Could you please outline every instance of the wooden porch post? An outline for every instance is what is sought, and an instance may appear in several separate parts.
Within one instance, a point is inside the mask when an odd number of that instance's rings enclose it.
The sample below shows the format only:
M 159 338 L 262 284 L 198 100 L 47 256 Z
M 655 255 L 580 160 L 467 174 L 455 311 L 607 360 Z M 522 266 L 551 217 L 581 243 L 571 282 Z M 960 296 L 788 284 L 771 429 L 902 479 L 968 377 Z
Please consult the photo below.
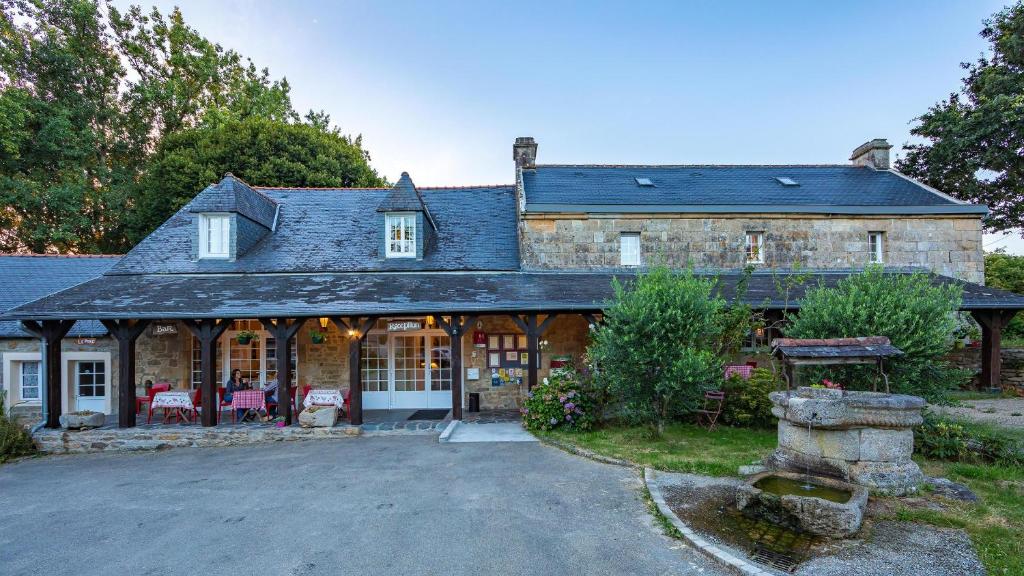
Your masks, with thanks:
M 118 427 L 125 428 L 136 426 L 136 341 L 149 323 L 149 320 L 100 320 L 118 343 Z
M 347 319 L 339 317 L 332 317 L 331 320 L 349 339 L 350 394 L 349 413 L 350 424 L 359 425 L 363 424 L 362 403 L 361 360 L 362 344 L 366 337 L 367 332 L 371 329 L 376 321 L 374 317 L 361 318 L 357 317 L 351 317 Z
M 290 344 L 298 329 L 304 324 L 304 320 L 293 320 L 286 318 L 267 319 L 261 317 L 260 322 L 264 327 L 275 339 L 275 356 L 277 364 L 277 375 L 278 415 L 283 417 L 285 424 L 290 426 L 292 422 L 292 409 L 293 403 L 290 390 L 291 382 L 291 373 L 293 369 L 291 362 L 291 349 Z
M 198 320 L 188 319 L 183 322 L 199 341 L 200 349 L 201 375 L 201 398 L 202 402 L 201 421 L 203 427 L 217 426 L 219 411 L 219 401 L 217 397 L 216 352 L 216 347 L 218 339 L 231 324 L 231 319 L 204 319 Z
M 42 364 L 41 375 L 44 380 L 40 383 L 43 394 L 42 411 L 43 419 L 47 428 L 60 428 L 59 420 L 62 410 L 61 381 L 62 377 L 61 362 L 61 343 L 74 324 L 75 320 L 45 320 L 40 322 L 32 321 L 22 321 L 22 325 L 27 331 L 40 339 Z
M 467 327 L 476 322 L 476 316 L 468 316 L 452 315 L 450 324 L 441 316 L 435 316 L 438 323 L 450 337 L 451 365 L 452 418 L 456 420 L 462 420 L 463 374 L 462 359 L 463 335 Z
M 536 386 L 539 366 L 539 342 L 540 338 L 546 331 L 550 324 L 558 315 L 556 314 L 548 314 L 544 320 L 538 325 L 538 314 L 528 314 L 523 317 L 516 315 L 511 316 L 512 319 L 527 336 L 527 349 L 529 361 L 527 372 L 527 385 L 529 390 Z
M 1001 388 L 1001 342 L 1002 330 L 1016 314 L 1017 310 L 995 310 L 991 311 L 971 311 L 972 316 L 982 326 L 982 367 L 979 385 L 982 388 Z

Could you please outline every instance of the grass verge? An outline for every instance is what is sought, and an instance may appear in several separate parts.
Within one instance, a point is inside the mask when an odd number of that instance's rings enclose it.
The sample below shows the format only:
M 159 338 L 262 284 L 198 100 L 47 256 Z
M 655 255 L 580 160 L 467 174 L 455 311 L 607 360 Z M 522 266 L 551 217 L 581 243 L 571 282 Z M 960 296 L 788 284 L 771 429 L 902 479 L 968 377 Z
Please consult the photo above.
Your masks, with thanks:
M 588 432 L 576 433 L 555 430 L 541 434 L 561 441 L 571 443 L 596 453 L 665 471 L 694 473 L 715 476 L 737 476 L 739 466 L 757 462 L 776 447 L 776 430 L 766 430 L 720 427 L 710 432 L 703 428 L 690 424 L 674 424 L 667 427 L 663 435 L 656 437 L 649 428 L 622 426 L 606 426 Z

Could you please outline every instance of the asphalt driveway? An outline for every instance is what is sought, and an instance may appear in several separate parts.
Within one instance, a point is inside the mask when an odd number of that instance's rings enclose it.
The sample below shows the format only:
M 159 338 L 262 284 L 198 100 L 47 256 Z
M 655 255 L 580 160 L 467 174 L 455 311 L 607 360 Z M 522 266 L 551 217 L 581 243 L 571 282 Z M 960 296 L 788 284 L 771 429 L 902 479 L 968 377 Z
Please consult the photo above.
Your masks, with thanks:
M 346 574 L 717 574 L 721 572 L 693 550 L 660 534 L 640 499 L 635 472 L 590 461 L 534 443 L 438 444 L 435 437 L 405 436 L 273 444 L 232 448 L 184 449 L 161 453 L 48 457 L 0 466 L 0 574 L 227 574 L 250 573 L 281 575 Z

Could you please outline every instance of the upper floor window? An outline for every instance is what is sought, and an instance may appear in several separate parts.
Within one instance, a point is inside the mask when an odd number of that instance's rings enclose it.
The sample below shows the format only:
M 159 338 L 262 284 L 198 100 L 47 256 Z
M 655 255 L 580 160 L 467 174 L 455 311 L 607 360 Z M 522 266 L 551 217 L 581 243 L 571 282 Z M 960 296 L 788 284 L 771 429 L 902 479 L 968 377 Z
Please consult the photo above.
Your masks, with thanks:
M 199 258 L 224 258 L 230 256 L 230 233 L 231 219 L 229 215 L 202 214 L 199 221 Z
M 884 232 L 868 232 L 869 263 L 883 263 L 884 245 Z
M 752 231 L 746 233 L 745 248 L 745 259 L 747 263 L 764 263 L 764 232 Z
M 621 260 L 620 262 L 622 266 L 640 266 L 640 235 L 637 233 L 622 233 L 620 236 L 620 250 Z
M 386 256 L 390 258 L 395 257 L 416 257 L 416 215 L 412 213 L 395 213 L 386 215 Z

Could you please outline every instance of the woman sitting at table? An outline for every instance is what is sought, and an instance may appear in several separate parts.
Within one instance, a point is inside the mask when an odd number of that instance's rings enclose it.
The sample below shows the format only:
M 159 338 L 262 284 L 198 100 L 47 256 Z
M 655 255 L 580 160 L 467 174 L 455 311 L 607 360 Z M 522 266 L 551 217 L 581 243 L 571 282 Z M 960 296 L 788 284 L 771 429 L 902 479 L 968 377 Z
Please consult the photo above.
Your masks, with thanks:
M 249 390 L 248 380 L 241 377 L 241 369 L 234 369 L 231 374 L 231 378 L 225 383 L 225 392 L 223 402 L 231 402 L 235 391 L 245 390 Z M 242 409 L 236 409 L 236 420 L 243 418 L 246 410 Z

